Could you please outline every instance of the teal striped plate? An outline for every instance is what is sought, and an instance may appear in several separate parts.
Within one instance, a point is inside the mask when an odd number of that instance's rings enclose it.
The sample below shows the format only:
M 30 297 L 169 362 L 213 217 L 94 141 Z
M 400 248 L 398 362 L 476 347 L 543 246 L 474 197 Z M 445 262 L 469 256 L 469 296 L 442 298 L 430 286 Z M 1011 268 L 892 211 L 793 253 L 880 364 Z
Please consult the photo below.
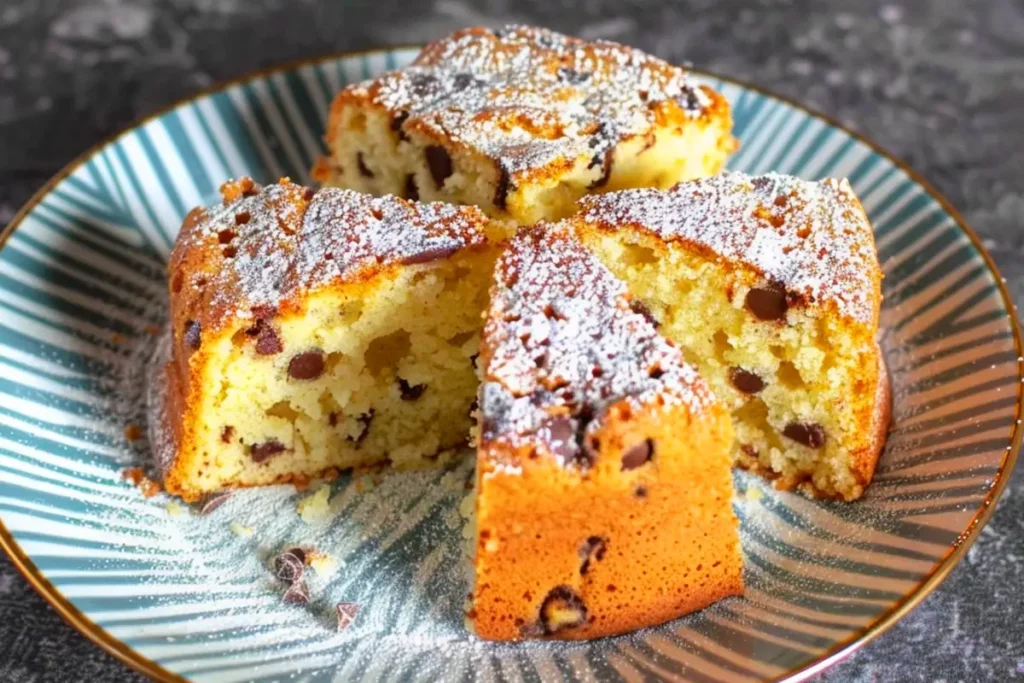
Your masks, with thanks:
M 222 681 L 477 680 L 486 681 L 637 680 L 736 681 L 802 680 L 886 629 L 936 587 L 979 533 L 1010 473 L 1020 445 L 1021 341 L 1010 298 L 980 242 L 943 199 L 900 163 L 827 119 L 750 86 L 704 74 L 732 102 L 741 149 L 730 166 L 753 174 L 773 170 L 807 177 L 848 176 L 876 226 L 884 279 L 883 344 L 894 387 L 894 423 L 875 483 L 858 504 L 819 502 L 775 491 L 743 473 L 737 476 L 737 504 L 747 565 L 747 594 L 664 626 L 598 642 L 497 645 L 476 641 L 463 629 L 459 503 L 470 464 L 439 472 L 335 481 L 327 516 L 300 518 L 296 503 L 311 494 L 284 487 L 239 493 L 206 515 L 158 496 L 145 498 L 121 474 L 148 456 L 148 409 L 160 396 L 149 390 L 166 314 L 164 266 L 181 219 L 192 206 L 215 200 L 219 182 L 232 176 L 308 181 L 332 95 L 344 85 L 408 62 L 415 52 L 406 49 L 327 58 L 261 73 L 191 99 L 143 122 L 76 160 L 30 201 L 3 234 L 0 262 L 0 544 L 61 615 L 98 644 L 159 681 Z M 267 564 L 275 553 L 296 543 L 331 557 L 334 565 L 312 573 L 310 604 L 285 605 Z M 339 631 L 334 606 L 341 601 L 360 605 L 353 623 Z

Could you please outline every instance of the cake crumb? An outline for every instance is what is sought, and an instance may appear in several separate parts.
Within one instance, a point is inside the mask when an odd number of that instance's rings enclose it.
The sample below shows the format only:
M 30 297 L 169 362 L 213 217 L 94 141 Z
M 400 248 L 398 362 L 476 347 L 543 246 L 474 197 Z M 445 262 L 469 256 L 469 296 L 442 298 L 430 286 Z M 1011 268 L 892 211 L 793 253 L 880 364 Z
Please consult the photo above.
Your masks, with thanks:
M 145 498 L 150 498 L 160 493 L 161 489 L 160 485 L 146 476 L 144 472 L 141 468 L 135 467 L 126 469 L 122 473 L 122 478 L 129 481 L 140 490 Z
M 127 342 L 127 338 L 123 333 L 113 332 L 110 337 L 110 341 L 115 344 L 121 345 Z
M 159 326 L 152 324 L 148 324 L 143 327 L 145 332 L 152 336 L 157 337 L 161 336 L 162 330 Z
M 143 436 L 143 431 L 140 426 L 134 423 L 130 423 L 124 427 L 124 435 L 127 440 L 132 441 L 140 440 Z
M 171 500 L 165 507 L 165 508 L 169 516 L 180 516 L 185 513 L 185 509 L 181 505 Z
M 311 524 L 326 517 L 329 511 L 330 486 L 322 483 L 312 495 L 307 496 L 298 502 L 297 507 L 297 512 L 304 522 Z
M 253 533 L 253 529 L 236 521 L 232 521 L 229 526 L 231 532 L 237 536 L 245 538 L 251 536 Z
M 315 550 L 307 552 L 307 564 L 315 571 L 318 576 L 326 578 L 335 574 L 339 567 L 339 563 L 330 556 Z
M 756 502 L 761 500 L 764 496 L 763 492 L 758 488 L 750 487 L 745 492 L 745 497 L 746 501 L 751 502 Z

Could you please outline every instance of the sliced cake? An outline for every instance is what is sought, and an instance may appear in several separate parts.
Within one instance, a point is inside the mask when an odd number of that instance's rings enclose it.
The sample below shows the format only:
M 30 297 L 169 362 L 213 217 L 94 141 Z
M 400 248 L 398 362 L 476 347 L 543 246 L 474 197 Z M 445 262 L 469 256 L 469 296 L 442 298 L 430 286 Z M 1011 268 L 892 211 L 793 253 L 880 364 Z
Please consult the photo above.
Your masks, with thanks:
M 735 435 L 735 458 L 739 465 L 777 479 L 782 488 L 799 487 L 815 495 L 854 500 L 871 480 L 884 440 L 889 418 L 888 380 L 876 338 L 878 332 L 881 276 L 871 226 L 848 181 L 811 182 L 774 174 L 754 177 L 732 172 L 679 185 L 669 190 L 631 190 L 583 198 L 581 213 L 571 221 L 581 238 L 647 307 L 664 335 L 676 342 L 733 412 Z
M 624 286 L 567 231 L 539 225 L 519 231 L 497 264 L 480 356 L 481 377 L 475 516 L 475 584 L 469 618 L 478 636 L 492 641 L 542 637 L 573 639 L 595 638 L 661 623 L 742 591 L 741 558 L 732 500 L 729 415 L 699 375 L 637 308 Z
M 313 172 L 322 183 L 380 194 L 475 205 L 491 215 L 524 224 L 571 215 L 581 194 L 633 187 L 670 187 L 678 181 L 716 173 L 736 146 L 728 102 L 719 94 L 695 82 L 685 70 L 629 47 L 605 41 L 588 42 L 540 28 L 512 26 L 496 31 L 483 28 L 466 28 L 427 46 L 411 65 L 341 91 L 333 103 L 325 139 L 329 152 Z
M 499 247 L 488 238 L 488 222 L 477 209 L 435 204 L 414 204 L 395 197 L 379 198 L 332 188 L 316 191 L 285 181 L 262 189 L 246 178 L 223 186 L 223 206 L 194 210 L 185 221 L 169 266 L 173 358 L 169 366 L 167 420 L 176 445 L 166 473 L 166 489 L 190 501 L 222 488 L 304 480 L 330 470 L 386 461 L 399 468 L 425 465 L 442 450 L 464 443 L 471 425 L 470 410 L 478 385 L 473 367 L 492 268 Z

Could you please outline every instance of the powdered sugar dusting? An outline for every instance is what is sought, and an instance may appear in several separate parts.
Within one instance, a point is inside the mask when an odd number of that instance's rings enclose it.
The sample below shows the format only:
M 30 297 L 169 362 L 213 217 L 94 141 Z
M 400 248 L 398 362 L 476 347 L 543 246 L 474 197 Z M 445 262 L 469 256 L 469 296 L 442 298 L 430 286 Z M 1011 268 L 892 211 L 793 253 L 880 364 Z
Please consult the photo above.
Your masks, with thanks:
M 195 292 L 209 292 L 208 308 L 247 317 L 253 308 L 273 308 L 314 288 L 357 280 L 389 265 L 424 262 L 447 256 L 463 248 L 486 244 L 483 215 L 474 207 L 459 207 L 443 204 L 415 204 L 392 196 L 375 197 L 347 190 L 326 187 L 316 192 L 282 180 L 279 184 L 253 190 L 222 206 L 211 209 L 192 229 L 184 231 L 177 247 L 175 260 L 207 258 L 219 267 L 196 269 L 191 284 Z
M 602 163 L 607 152 L 622 139 L 651 132 L 658 114 L 680 119 L 701 117 L 710 103 L 707 94 L 693 82 L 686 71 L 632 48 L 606 41 L 587 42 L 539 27 L 509 26 L 501 30 L 467 29 L 427 46 L 411 66 L 349 89 L 350 97 L 367 97 L 388 109 L 402 127 L 421 126 L 437 137 L 469 148 L 498 161 L 505 172 L 513 176 L 523 170 L 542 168 L 561 159 L 593 158 L 595 165 Z
M 834 301 L 841 315 L 866 323 L 875 320 L 880 271 L 871 226 L 848 181 L 831 179 L 815 182 L 772 173 L 760 176 L 729 172 L 713 177 L 682 183 L 669 190 L 627 190 L 582 198 L 582 219 L 609 230 L 625 225 L 652 232 L 664 240 L 688 242 L 709 250 L 723 259 L 739 261 L 759 270 L 769 280 L 814 303 Z
M 564 456 L 578 431 L 599 423 L 605 407 L 626 398 L 636 406 L 660 402 L 666 405 L 685 405 L 698 412 L 715 400 L 693 367 L 684 362 L 679 350 L 658 334 L 651 321 L 631 308 L 632 302 L 624 284 L 616 278 L 568 232 L 548 225 L 520 231 L 499 261 L 484 337 L 485 380 L 481 403 L 484 439 L 506 439 L 513 443 L 538 435 Z

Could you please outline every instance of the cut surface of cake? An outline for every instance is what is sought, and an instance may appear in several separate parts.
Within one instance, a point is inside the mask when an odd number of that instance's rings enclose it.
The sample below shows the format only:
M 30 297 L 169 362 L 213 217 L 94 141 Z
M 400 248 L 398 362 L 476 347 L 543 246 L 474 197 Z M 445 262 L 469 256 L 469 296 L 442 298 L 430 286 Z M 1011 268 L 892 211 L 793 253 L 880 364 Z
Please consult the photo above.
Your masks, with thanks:
M 165 488 L 189 501 L 226 487 L 302 481 L 332 470 L 386 461 L 401 469 L 429 465 L 439 452 L 465 443 L 471 425 L 470 408 L 478 386 L 474 366 L 491 271 L 499 246 L 488 237 L 488 220 L 475 208 L 413 203 L 394 197 L 379 198 L 332 188 L 316 191 L 285 181 L 263 188 L 244 178 L 223 186 L 224 205 L 193 211 L 185 221 L 169 266 L 173 358 L 168 367 L 167 423 L 174 438 L 174 455 L 166 465 Z
M 539 225 L 519 231 L 498 261 L 482 344 L 475 516 L 475 582 L 469 619 L 478 636 L 494 641 L 546 637 L 565 639 L 595 638 L 658 624 L 742 592 L 741 558 L 732 500 L 729 415 L 696 371 L 636 307 L 625 287 L 567 231 Z
M 736 146 L 728 102 L 709 87 L 697 84 L 687 71 L 630 47 L 604 41 L 587 42 L 538 27 L 511 26 L 495 31 L 483 28 L 464 29 L 425 47 L 411 65 L 341 91 L 333 103 L 325 139 L 329 152 L 313 172 L 322 183 L 374 193 L 475 205 L 494 217 L 527 224 L 571 215 L 580 195 L 629 187 L 670 187 L 678 181 L 716 173 Z
M 877 340 L 881 276 L 871 225 L 847 180 L 812 182 L 774 174 L 754 177 L 730 172 L 714 177 L 680 184 L 670 190 L 630 190 L 582 199 L 582 212 L 571 221 L 581 238 L 649 309 L 664 335 L 676 342 L 733 412 L 735 435 L 735 458 L 739 465 L 777 479 L 780 488 L 798 487 L 816 496 L 857 499 L 871 479 L 884 441 L 889 419 L 889 383 Z

